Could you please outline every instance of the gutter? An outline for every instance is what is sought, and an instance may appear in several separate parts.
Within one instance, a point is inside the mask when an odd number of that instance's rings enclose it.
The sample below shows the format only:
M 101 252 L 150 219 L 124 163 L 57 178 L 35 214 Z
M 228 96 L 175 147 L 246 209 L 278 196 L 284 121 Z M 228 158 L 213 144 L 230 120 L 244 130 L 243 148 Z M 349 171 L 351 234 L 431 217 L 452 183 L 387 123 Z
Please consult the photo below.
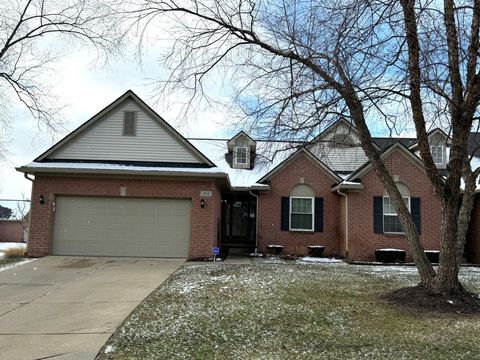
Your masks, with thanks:
M 341 192 L 340 189 L 337 189 L 336 191 L 337 193 L 345 198 L 345 254 L 348 259 L 349 249 L 349 241 L 348 222 L 348 194 L 346 193 Z
M 252 186 L 241 187 L 237 186 L 238 187 L 233 186 L 229 186 L 232 191 L 250 191 L 248 192 L 255 190 L 261 191 L 265 191 L 270 190 L 270 186 L 269 185 L 259 186 L 252 185 Z
M 259 197 L 250 190 L 249 193 L 252 196 L 256 198 L 256 212 L 255 217 L 256 223 L 255 244 L 255 249 L 254 253 L 257 254 L 258 252 L 258 217 Z

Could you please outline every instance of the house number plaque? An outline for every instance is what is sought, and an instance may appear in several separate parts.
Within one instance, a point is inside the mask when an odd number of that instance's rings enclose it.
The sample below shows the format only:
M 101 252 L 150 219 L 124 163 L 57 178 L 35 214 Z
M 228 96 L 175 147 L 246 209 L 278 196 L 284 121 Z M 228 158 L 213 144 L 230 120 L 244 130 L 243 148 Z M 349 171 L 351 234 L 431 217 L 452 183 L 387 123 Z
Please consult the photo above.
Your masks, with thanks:
M 212 197 L 212 191 L 201 191 L 200 193 L 200 197 Z

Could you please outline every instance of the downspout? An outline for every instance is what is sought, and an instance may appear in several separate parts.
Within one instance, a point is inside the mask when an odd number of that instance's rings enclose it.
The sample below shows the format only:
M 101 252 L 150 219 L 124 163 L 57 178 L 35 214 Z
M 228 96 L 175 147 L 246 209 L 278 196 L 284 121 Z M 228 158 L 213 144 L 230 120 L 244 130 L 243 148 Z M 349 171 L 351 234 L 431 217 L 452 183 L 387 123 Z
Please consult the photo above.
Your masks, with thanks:
M 255 255 L 258 254 L 258 210 L 259 196 L 255 194 L 250 190 L 249 189 L 249 194 L 254 197 L 256 198 L 256 211 L 255 218 L 256 222 L 255 243 L 255 252 L 254 250 Z
M 341 189 L 337 189 L 337 193 L 345 198 L 345 254 L 348 259 L 349 249 L 349 241 L 348 222 L 348 197 L 347 193 L 344 193 L 339 190 Z
M 33 179 L 28 176 L 29 174 L 28 173 L 24 173 L 24 178 L 25 178 L 30 181 L 32 182 L 35 180 Z

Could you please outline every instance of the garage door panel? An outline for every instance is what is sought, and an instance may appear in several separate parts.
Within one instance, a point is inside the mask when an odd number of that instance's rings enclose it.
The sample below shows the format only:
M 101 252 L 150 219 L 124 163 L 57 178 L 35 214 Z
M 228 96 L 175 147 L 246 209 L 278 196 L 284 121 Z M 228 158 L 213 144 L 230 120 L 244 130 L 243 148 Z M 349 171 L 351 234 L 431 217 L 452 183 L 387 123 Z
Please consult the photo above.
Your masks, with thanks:
M 60 255 L 121 256 L 172 257 L 187 257 L 188 253 L 190 234 L 191 200 L 155 199 L 144 199 L 69 197 L 57 197 L 56 203 L 55 223 L 53 237 L 52 253 Z

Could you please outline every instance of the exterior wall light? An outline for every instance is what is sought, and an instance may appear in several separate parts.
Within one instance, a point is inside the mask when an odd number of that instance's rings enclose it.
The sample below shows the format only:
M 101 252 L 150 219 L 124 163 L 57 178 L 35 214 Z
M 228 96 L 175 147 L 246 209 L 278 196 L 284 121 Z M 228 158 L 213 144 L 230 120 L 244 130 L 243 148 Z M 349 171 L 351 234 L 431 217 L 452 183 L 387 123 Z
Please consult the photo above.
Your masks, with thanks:
M 205 203 L 203 197 L 200 201 L 200 207 L 203 208 L 205 207 Z
M 39 198 L 39 202 L 42 206 L 45 202 L 45 199 L 43 195 L 40 195 Z

